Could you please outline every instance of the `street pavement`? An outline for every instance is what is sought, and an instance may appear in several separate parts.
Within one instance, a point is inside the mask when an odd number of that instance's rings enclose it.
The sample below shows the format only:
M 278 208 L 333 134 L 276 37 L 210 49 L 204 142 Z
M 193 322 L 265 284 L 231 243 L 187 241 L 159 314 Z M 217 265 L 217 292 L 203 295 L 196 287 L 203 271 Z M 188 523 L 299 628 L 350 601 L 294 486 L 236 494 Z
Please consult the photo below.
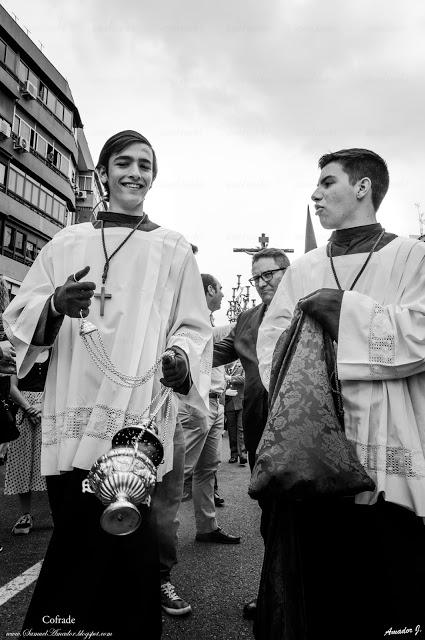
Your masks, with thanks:
M 256 596 L 261 570 L 263 547 L 259 532 L 260 512 L 257 503 L 249 498 L 247 491 L 250 476 L 248 465 L 228 464 L 228 442 L 226 433 L 223 442 L 223 461 L 218 472 L 219 492 L 225 500 L 225 506 L 217 509 L 218 525 L 230 533 L 242 536 L 241 545 L 222 545 L 195 542 L 195 526 L 192 501 L 182 503 L 179 515 L 181 522 L 179 532 L 179 562 L 172 574 L 172 580 L 179 594 L 191 603 L 193 614 L 179 618 L 163 615 L 163 638 L 173 640 L 235 640 L 252 639 L 252 623 L 242 618 L 242 604 Z M 19 515 L 17 496 L 3 496 L 4 467 L 0 467 L 0 542 L 5 547 L 0 556 L 0 588 L 42 560 L 52 531 L 52 525 L 46 493 L 34 493 L 35 527 L 28 536 L 12 536 L 10 530 Z M 35 584 L 35 581 L 2 604 L 0 599 L 0 640 L 5 640 L 19 630 Z M 143 631 L 143 620 L 140 620 L 140 637 L 128 640 L 150 640 Z

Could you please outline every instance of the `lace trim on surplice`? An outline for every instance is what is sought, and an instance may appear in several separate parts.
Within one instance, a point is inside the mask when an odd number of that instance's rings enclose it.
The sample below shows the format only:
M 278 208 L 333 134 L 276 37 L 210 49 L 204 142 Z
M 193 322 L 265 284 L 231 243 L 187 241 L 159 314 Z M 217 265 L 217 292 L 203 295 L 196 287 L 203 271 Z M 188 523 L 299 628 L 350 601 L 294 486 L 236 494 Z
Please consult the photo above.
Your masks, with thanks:
M 383 471 L 388 475 L 394 475 L 413 478 L 425 478 L 425 461 L 423 451 L 413 451 L 401 447 L 378 445 L 373 445 L 358 443 L 354 443 L 360 460 L 366 470 L 375 471 Z
M 113 409 L 104 405 L 97 405 L 93 407 L 79 407 L 69 408 L 57 414 L 43 415 L 43 446 L 57 445 L 61 441 L 68 439 L 81 439 L 83 435 L 102 440 L 111 439 L 119 429 L 140 423 L 142 419 L 141 413 L 133 413 L 117 409 Z
M 369 334 L 369 361 L 372 374 L 378 372 L 380 365 L 393 365 L 395 360 L 395 336 L 389 319 L 384 309 L 381 305 L 377 304 L 373 308 Z
M 201 374 L 210 375 L 212 370 L 213 348 L 213 343 L 212 339 L 206 343 L 204 348 L 201 354 L 200 359 L 199 369 Z M 200 345 L 204 344 L 204 340 L 197 332 L 189 330 L 181 331 L 175 333 L 172 337 L 180 337 L 187 338 L 195 344 Z

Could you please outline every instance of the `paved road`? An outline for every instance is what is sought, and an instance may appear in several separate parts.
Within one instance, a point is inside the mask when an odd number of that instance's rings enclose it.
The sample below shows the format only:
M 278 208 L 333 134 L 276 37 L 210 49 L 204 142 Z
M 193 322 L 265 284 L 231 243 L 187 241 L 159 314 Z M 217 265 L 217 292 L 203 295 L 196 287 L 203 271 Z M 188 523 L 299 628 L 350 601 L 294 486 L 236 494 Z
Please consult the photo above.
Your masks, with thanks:
M 242 544 L 233 546 L 194 543 L 195 529 L 192 502 L 183 503 L 180 512 L 180 561 L 173 573 L 173 581 L 179 592 L 192 604 L 193 614 L 184 618 L 172 618 L 164 614 L 163 638 L 173 640 L 238 640 L 252 638 L 251 623 L 242 619 L 241 608 L 243 602 L 256 595 L 262 560 L 262 544 L 259 532 L 259 510 L 257 504 L 248 497 L 249 469 L 227 463 L 228 441 L 223 442 L 225 452 L 218 476 L 221 494 L 225 499 L 225 507 L 217 510 L 220 525 L 228 531 L 242 536 Z M 45 493 L 35 494 L 34 511 L 36 517 L 34 530 L 27 536 L 10 536 L 10 529 L 19 514 L 17 498 L 2 495 L 4 475 L 4 467 L 0 467 L 0 541 L 4 546 L 4 550 L 0 555 L 0 589 L 42 559 L 52 531 L 48 505 Z M 19 630 L 34 584 L 32 583 L 0 606 L 0 640 L 6 640 L 8 632 L 15 632 Z M 150 640 L 143 633 L 142 619 L 140 640 Z

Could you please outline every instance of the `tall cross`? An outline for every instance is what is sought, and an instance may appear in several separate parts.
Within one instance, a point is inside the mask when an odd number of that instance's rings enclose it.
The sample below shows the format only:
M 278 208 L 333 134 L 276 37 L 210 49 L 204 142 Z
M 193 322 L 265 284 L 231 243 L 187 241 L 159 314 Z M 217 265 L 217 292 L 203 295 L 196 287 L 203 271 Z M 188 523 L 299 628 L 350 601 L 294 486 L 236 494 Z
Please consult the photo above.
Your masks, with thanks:
M 94 296 L 96 298 L 100 298 L 100 316 L 104 316 L 104 312 L 105 302 L 106 299 L 110 299 L 112 298 L 112 294 L 106 292 L 105 290 L 105 286 L 103 284 L 101 287 L 101 292 L 99 293 L 95 293 Z
M 252 255 L 268 247 L 269 239 L 263 232 L 258 239 L 260 243 L 260 247 L 252 248 L 234 248 L 232 252 L 243 252 L 249 254 L 247 255 Z M 286 253 L 293 253 L 295 249 L 282 249 Z
M 260 243 L 261 247 L 261 249 L 267 248 L 268 243 L 269 241 L 269 239 L 263 232 L 260 237 L 258 239 Z

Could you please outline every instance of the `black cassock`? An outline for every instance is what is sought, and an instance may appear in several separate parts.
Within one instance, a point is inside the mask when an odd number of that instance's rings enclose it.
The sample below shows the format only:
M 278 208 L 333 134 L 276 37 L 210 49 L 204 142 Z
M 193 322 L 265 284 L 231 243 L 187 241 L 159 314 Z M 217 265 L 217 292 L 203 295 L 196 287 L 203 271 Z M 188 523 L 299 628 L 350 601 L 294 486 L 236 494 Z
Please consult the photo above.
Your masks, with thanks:
M 105 507 L 94 494 L 82 491 L 82 483 L 89 473 L 85 470 L 75 469 L 57 476 L 47 476 L 48 493 L 54 522 L 54 530 L 22 629 L 40 632 L 55 629 L 75 632 L 76 638 L 79 631 L 105 633 L 113 640 L 129 640 L 135 638 L 142 640 L 155 640 L 161 636 L 160 578 L 157 543 L 147 508 L 141 507 L 142 523 L 138 530 L 126 536 L 117 536 L 106 533 L 100 526 L 100 517 Z M 73 619 L 69 623 L 51 622 L 56 616 L 62 620 Z

